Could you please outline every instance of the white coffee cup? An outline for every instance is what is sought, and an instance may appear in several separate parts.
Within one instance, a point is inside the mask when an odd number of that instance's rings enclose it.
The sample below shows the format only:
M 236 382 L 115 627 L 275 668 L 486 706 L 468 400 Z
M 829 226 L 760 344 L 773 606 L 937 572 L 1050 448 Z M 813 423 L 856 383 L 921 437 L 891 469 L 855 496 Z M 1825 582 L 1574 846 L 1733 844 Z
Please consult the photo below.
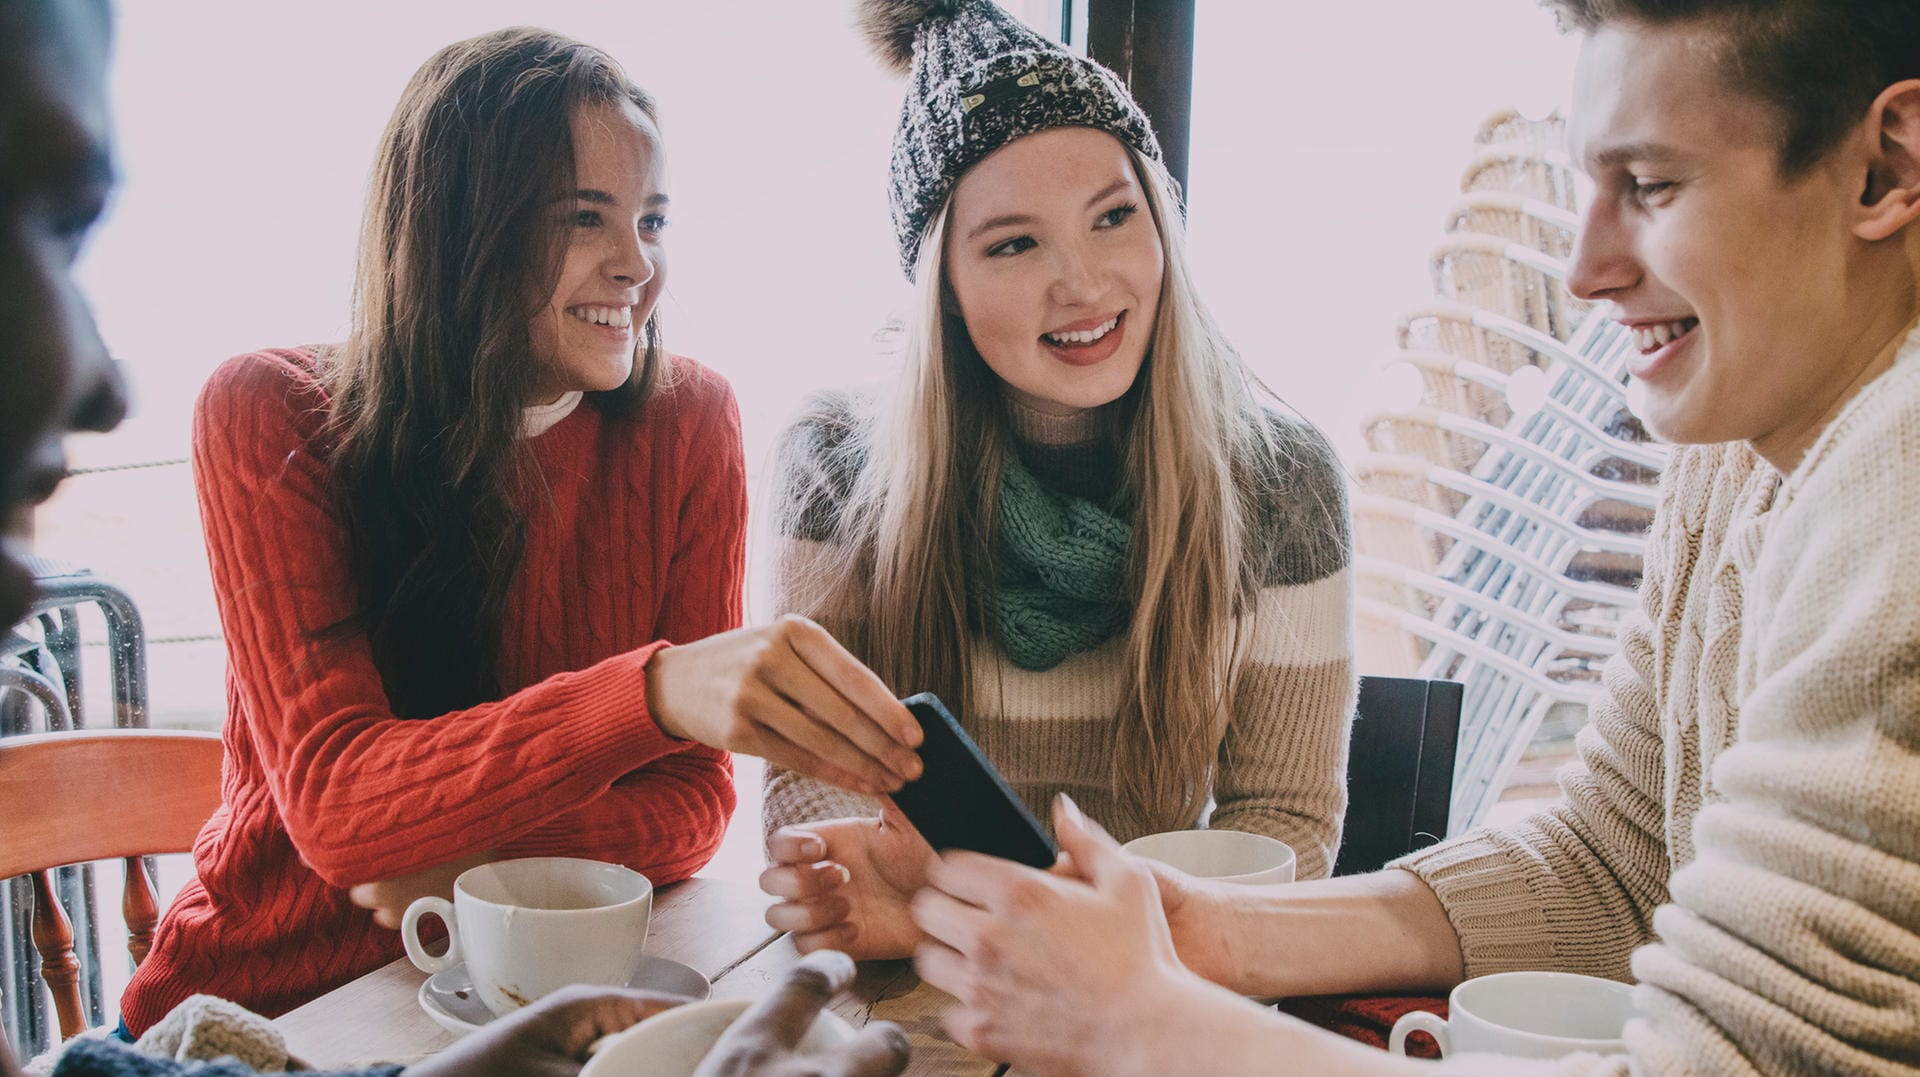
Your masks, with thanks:
M 579 1077 L 690 1077 L 726 1030 L 752 1005 L 749 999 L 724 999 L 687 1004 L 669 1009 L 606 1039 L 583 1069 Z M 857 1035 L 851 1026 L 836 1014 L 823 1009 L 799 1044 L 801 1051 L 827 1050 L 851 1041 Z
M 1524 971 L 1489 975 L 1462 982 L 1449 994 L 1449 1019 L 1421 1010 L 1403 1015 L 1391 1029 L 1388 1050 L 1404 1056 L 1408 1033 L 1420 1030 L 1434 1036 L 1443 1057 L 1458 1053 L 1487 1053 L 1533 1059 L 1552 1059 L 1575 1053 L 1617 1054 L 1626 1051 L 1622 1029 L 1634 1012 L 1630 985 L 1595 977 L 1566 973 Z
M 1242 884 L 1292 883 L 1295 876 L 1296 854 L 1285 842 L 1263 835 L 1240 831 L 1203 829 L 1163 832 L 1136 838 L 1123 847 L 1133 854 L 1161 862 L 1192 876 Z
M 549 857 L 508 860 L 471 868 L 456 878 L 454 902 L 431 896 L 416 899 L 404 913 L 400 934 L 409 959 L 422 971 L 436 974 L 463 960 L 482 1001 L 495 1015 L 504 1015 L 569 984 L 625 985 L 641 963 L 651 909 L 653 886 L 645 876 L 620 865 L 584 859 Z M 448 931 L 448 946 L 442 955 L 429 954 L 419 939 L 418 922 L 424 915 L 440 916 Z

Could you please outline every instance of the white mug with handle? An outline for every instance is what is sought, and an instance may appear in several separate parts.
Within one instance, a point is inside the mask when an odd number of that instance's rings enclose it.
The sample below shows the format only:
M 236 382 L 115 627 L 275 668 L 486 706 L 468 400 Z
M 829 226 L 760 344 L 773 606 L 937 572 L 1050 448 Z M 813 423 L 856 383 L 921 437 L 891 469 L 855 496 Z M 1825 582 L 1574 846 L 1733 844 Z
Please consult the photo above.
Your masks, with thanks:
M 626 985 L 642 962 L 654 888 L 645 876 L 617 864 L 574 858 L 546 857 L 501 861 L 472 868 L 457 877 L 453 903 L 433 895 L 414 900 L 403 916 L 400 935 L 408 957 L 422 972 L 438 973 L 463 962 L 483 1003 L 496 1015 L 503 1015 L 571 984 Z M 440 917 L 447 929 L 447 950 L 437 955 L 427 952 L 419 937 L 419 920 L 428 915 Z
M 1624 1052 L 1623 1027 L 1634 1012 L 1629 984 L 1571 973 L 1521 971 L 1488 975 L 1462 982 L 1450 992 L 1448 1019 L 1426 1011 L 1409 1012 L 1396 1021 L 1389 1036 L 1388 1051 L 1405 1056 L 1407 1035 L 1418 1030 L 1434 1037 L 1443 1058 L 1460 1053 L 1485 1053 L 1533 1059 L 1552 1059 L 1575 1053 L 1615 1054 Z

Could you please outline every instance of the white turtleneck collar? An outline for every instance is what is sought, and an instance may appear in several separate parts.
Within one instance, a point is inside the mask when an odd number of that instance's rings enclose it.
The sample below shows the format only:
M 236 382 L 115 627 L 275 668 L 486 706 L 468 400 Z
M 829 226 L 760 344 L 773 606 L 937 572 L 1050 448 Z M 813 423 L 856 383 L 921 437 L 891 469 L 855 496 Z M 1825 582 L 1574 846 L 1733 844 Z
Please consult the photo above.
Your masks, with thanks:
M 583 398 L 583 392 L 576 390 L 565 393 L 550 403 L 525 408 L 523 414 L 522 436 L 529 439 L 537 437 L 544 433 L 569 415 L 579 404 Z

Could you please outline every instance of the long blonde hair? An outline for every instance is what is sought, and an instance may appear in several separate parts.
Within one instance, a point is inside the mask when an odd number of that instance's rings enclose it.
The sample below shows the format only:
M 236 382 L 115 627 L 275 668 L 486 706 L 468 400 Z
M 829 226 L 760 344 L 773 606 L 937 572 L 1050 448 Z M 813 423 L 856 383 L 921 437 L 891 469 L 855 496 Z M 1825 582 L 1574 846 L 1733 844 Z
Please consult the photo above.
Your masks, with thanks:
M 1132 619 L 1125 637 L 1125 686 L 1114 729 L 1113 784 L 1129 830 L 1191 826 L 1207 801 L 1241 662 L 1238 614 L 1250 612 L 1265 544 L 1256 538 L 1259 477 L 1275 474 L 1273 429 L 1254 395 L 1255 383 L 1198 301 L 1185 258 L 1184 231 L 1173 181 L 1156 161 L 1132 154 L 1166 257 L 1157 318 L 1145 364 L 1120 406 L 1125 480 L 1132 495 L 1133 528 L 1127 576 Z M 828 474 L 854 474 L 824 550 L 783 570 L 783 607 L 819 617 L 887 683 L 900 692 L 932 690 L 970 714 L 972 638 L 988 630 L 982 604 L 995 582 L 994 534 L 1001 469 L 1010 446 L 1010 424 L 999 382 L 974 348 L 961 318 L 942 303 L 946 210 L 931 223 L 917 263 L 918 302 L 905 331 L 904 371 L 890 406 L 840 432 L 821 467 Z M 789 466 L 787 482 L 812 489 L 781 491 L 781 504 L 802 504 L 833 488 L 827 475 Z M 836 423 L 844 420 L 816 414 L 800 421 Z

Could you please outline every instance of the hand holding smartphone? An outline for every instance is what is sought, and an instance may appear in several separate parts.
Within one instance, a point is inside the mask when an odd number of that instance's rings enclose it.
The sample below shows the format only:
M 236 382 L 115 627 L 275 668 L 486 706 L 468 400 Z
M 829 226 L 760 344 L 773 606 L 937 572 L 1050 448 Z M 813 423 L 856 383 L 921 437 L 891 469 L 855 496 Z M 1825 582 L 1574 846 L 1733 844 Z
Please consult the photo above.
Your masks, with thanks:
M 1044 870 L 1053 867 L 1058 855 L 1057 846 L 936 695 L 925 692 L 902 700 L 921 726 L 925 738 L 919 752 L 924 768 L 922 776 L 893 794 L 892 799 L 936 852 L 959 848 L 1007 859 Z

